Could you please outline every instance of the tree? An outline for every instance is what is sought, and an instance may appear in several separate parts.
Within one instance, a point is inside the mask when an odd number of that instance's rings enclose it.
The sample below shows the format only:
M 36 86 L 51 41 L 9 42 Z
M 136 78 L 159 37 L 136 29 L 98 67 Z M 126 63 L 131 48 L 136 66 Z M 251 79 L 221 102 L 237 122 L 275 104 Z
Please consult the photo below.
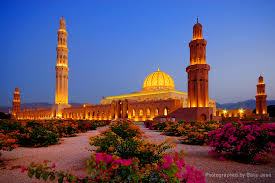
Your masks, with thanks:
M 10 119 L 11 118 L 11 114 L 6 114 L 2 112 L 0 112 L 0 119 Z
M 268 112 L 270 117 L 275 117 L 275 105 L 269 105 L 267 108 L 267 112 Z

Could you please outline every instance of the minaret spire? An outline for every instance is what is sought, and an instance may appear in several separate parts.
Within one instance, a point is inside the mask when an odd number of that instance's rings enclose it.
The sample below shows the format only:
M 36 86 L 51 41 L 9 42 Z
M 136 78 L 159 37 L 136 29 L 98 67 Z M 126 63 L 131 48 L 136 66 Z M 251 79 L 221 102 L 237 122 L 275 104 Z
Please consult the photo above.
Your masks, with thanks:
M 159 71 L 159 63 L 158 65 L 158 73 Z
M 209 107 L 208 73 L 209 69 L 210 71 L 210 66 L 206 64 L 206 47 L 207 43 L 205 39 L 203 39 L 202 32 L 202 26 L 198 21 L 198 16 L 197 18 L 197 22 L 198 23 L 193 26 L 193 40 L 191 40 L 189 44 L 190 52 L 190 64 L 191 65 L 186 68 L 186 72 L 188 73 L 188 107 Z
M 65 29 L 66 23 L 64 17 L 63 19 L 63 15 L 60 20 L 60 24 L 59 28 L 61 29 Z
M 57 53 L 57 63 L 55 68 L 56 72 L 56 85 L 55 100 L 55 104 L 68 104 L 68 70 L 69 72 L 68 63 L 68 57 L 67 38 L 66 23 L 64 17 L 63 19 L 63 15 L 60 19 L 60 24 L 58 32 L 57 31 L 58 37 L 58 45 L 56 49 Z
M 21 106 L 20 97 L 20 93 L 18 88 L 15 88 L 13 103 L 12 111 L 12 115 L 15 117 L 16 117 L 16 113 L 21 111 Z
M 193 27 L 193 40 L 199 39 L 203 39 L 203 33 L 202 26 L 198 21 L 198 16 L 197 18 L 197 22 Z
M 256 100 L 256 114 L 261 116 L 262 115 L 266 115 L 267 113 L 267 107 L 266 100 L 267 96 L 265 92 L 265 84 L 263 80 L 263 77 L 260 75 L 259 79 L 258 77 L 257 91 L 257 95 L 255 96 Z

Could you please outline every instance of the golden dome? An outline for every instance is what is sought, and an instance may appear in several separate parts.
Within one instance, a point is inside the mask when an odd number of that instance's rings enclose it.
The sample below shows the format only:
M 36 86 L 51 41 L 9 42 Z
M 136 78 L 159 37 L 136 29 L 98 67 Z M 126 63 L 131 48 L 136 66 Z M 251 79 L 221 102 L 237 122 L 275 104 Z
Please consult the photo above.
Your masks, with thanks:
M 167 74 L 163 72 L 160 72 L 158 67 L 158 71 L 150 74 L 144 81 L 143 86 L 143 90 L 154 90 L 169 89 L 173 89 L 175 88 L 173 79 Z

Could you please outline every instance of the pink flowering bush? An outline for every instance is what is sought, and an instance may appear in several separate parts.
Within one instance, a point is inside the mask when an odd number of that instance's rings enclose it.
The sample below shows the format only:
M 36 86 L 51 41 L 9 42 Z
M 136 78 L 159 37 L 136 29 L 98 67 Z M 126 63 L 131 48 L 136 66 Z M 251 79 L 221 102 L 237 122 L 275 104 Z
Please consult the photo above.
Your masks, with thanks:
M 127 122 L 112 124 L 111 127 L 100 134 L 90 138 L 90 144 L 94 146 L 98 146 L 97 150 L 91 154 L 91 158 L 87 160 L 87 176 L 80 176 L 74 175 L 68 171 L 66 172 L 61 170 L 57 171 L 55 163 L 50 166 L 46 164 L 50 161 L 45 161 L 44 164 L 37 164 L 33 163 L 27 168 L 23 168 L 22 172 L 27 171 L 31 179 L 34 175 L 38 179 L 42 177 L 45 181 L 49 179 L 52 181 L 56 179 L 61 183 L 62 181 L 83 183 L 90 182 L 143 182 L 147 183 L 156 182 L 165 182 L 170 183 L 179 182 L 186 182 L 190 183 L 195 182 L 205 182 L 204 177 L 200 171 L 196 170 L 192 167 L 186 166 L 183 157 L 183 153 L 178 153 L 176 152 L 168 154 L 166 150 L 172 147 L 172 144 L 168 144 L 168 140 L 164 140 L 159 145 L 145 140 L 138 126 Z
M 182 182 L 193 183 L 205 183 L 204 176 L 199 170 L 195 170 L 193 167 L 185 165 L 185 162 L 183 158 L 183 153 L 179 153 L 175 152 L 168 155 L 164 156 L 162 160 L 157 163 L 147 164 L 146 167 L 139 167 L 139 161 L 137 158 L 123 159 L 117 156 L 104 153 L 96 153 L 92 154 L 90 159 L 87 162 L 87 168 L 88 172 L 86 177 L 74 175 L 68 171 L 56 170 L 56 166 L 53 162 L 52 166 L 47 164 L 51 161 L 45 160 L 43 164 L 35 163 L 31 163 L 29 167 L 26 168 L 22 167 L 21 172 L 27 172 L 29 177 L 31 178 L 34 176 L 38 179 L 42 178 L 44 180 L 53 180 L 57 179 L 59 183 L 66 181 L 67 182 L 75 182 L 79 183 L 94 182 L 141 182 L 145 183 L 154 182 L 161 182 L 178 183 Z
M 23 167 L 21 169 L 21 173 L 23 173 L 26 171 L 29 177 L 33 179 L 33 175 L 36 179 L 42 179 L 45 181 L 49 180 L 52 181 L 56 179 L 58 180 L 58 183 L 61 183 L 65 181 L 68 182 L 87 182 L 88 179 L 75 176 L 67 170 L 66 172 L 62 170 L 58 171 L 55 169 L 56 167 L 55 163 L 51 164 L 53 165 L 49 165 L 50 161 L 48 160 L 44 160 L 43 163 L 36 163 L 32 162 L 27 168 Z
M 157 130 L 162 131 L 166 128 L 164 127 L 167 127 L 168 122 L 166 121 L 154 121 L 148 120 L 144 122 L 145 127 L 150 129 L 151 130 Z
M 104 153 L 94 153 L 88 161 L 87 159 L 88 171 L 89 178 L 96 182 L 140 182 L 141 178 L 139 174 L 140 174 L 138 166 L 139 162 L 137 158 L 123 159 L 117 156 Z
M 179 153 L 175 152 L 175 153 L 164 156 L 162 162 L 161 160 L 160 164 L 149 167 L 144 171 L 144 175 L 142 181 L 143 182 L 169 182 L 178 183 L 182 182 L 193 183 L 205 183 L 205 180 L 203 174 L 199 170 L 195 170 L 195 168 L 187 165 L 186 164 L 183 158 L 183 153 Z
M 270 152 L 274 151 L 275 143 L 274 144 L 275 136 L 275 124 L 270 124 L 250 123 L 246 122 L 244 123 L 240 121 L 236 121 L 235 123 L 228 123 L 224 125 L 221 129 L 211 131 L 209 134 L 209 141 L 213 151 L 218 153 L 227 152 L 231 154 L 234 158 L 241 159 L 247 162 L 256 162 L 261 156 L 265 155 Z
M 107 153 L 112 155 L 116 155 L 124 159 L 134 158 L 138 158 L 141 166 L 148 164 L 154 163 L 160 159 L 164 156 L 166 150 L 173 147 L 169 140 L 165 140 L 158 144 L 153 143 L 149 141 L 145 141 L 145 137 L 142 136 L 143 133 L 138 126 L 133 123 L 128 121 L 124 122 L 119 121 L 112 124 L 110 128 L 94 136 L 90 137 L 90 146 L 97 146 L 96 152 L 102 152 Z

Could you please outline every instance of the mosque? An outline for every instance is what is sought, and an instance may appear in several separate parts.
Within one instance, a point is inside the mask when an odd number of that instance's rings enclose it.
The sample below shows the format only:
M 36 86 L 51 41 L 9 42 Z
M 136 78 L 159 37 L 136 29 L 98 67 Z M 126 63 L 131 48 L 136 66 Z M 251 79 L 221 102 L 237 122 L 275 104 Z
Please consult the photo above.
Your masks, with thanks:
M 27 109 L 21 110 L 21 105 L 19 89 L 17 87 L 14 92 L 13 109 L 12 114 L 15 119 L 30 119 L 34 120 L 45 119 L 79 119 L 102 120 L 106 120 L 127 119 L 137 121 L 142 121 L 156 119 L 163 120 L 161 119 L 183 120 L 192 121 L 220 120 L 221 116 L 236 117 L 240 117 L 248 115 L 252 115 L 252 110 L 231 110 L 226 111 L 221 109 L 216 109 L 216 104 L 214 100 L 209 99 L 208 78 L 208 74 L 210 67 L 206 62 L 206 48 L 207 42 L 203 37 L 202 25 L 198 21 L 193 27 L 193 39 L 189 42 L 190 54 L 190 64 L 186 69 L 188 76 L 188 93 L 176 90 L 173 79 L 166 73 L 158 70 L 148 75 L 144 81 L 142 90 L 128 94 L 116 96 L 103 97 L 100 105 L 91 104 L 85 103 L 81 106 L 73 107 L 68 103 L 68 71 L 69 73 L 68 60 L 67 35 L 65 18 L 60 18 L 60 24 L 58 32 L 58 44 L 56 49 L 57 53 L 57 63 L 55 67 L 56 73 L 55 104 L 49 109 L 40 108 L 36 109 Z M 263 77 L 260 77 L 258 87 L 259 96 L 256 96 L 257 104 L 257 114 L 262 115 L 266 115 L 266 97 L 264 89 Z

